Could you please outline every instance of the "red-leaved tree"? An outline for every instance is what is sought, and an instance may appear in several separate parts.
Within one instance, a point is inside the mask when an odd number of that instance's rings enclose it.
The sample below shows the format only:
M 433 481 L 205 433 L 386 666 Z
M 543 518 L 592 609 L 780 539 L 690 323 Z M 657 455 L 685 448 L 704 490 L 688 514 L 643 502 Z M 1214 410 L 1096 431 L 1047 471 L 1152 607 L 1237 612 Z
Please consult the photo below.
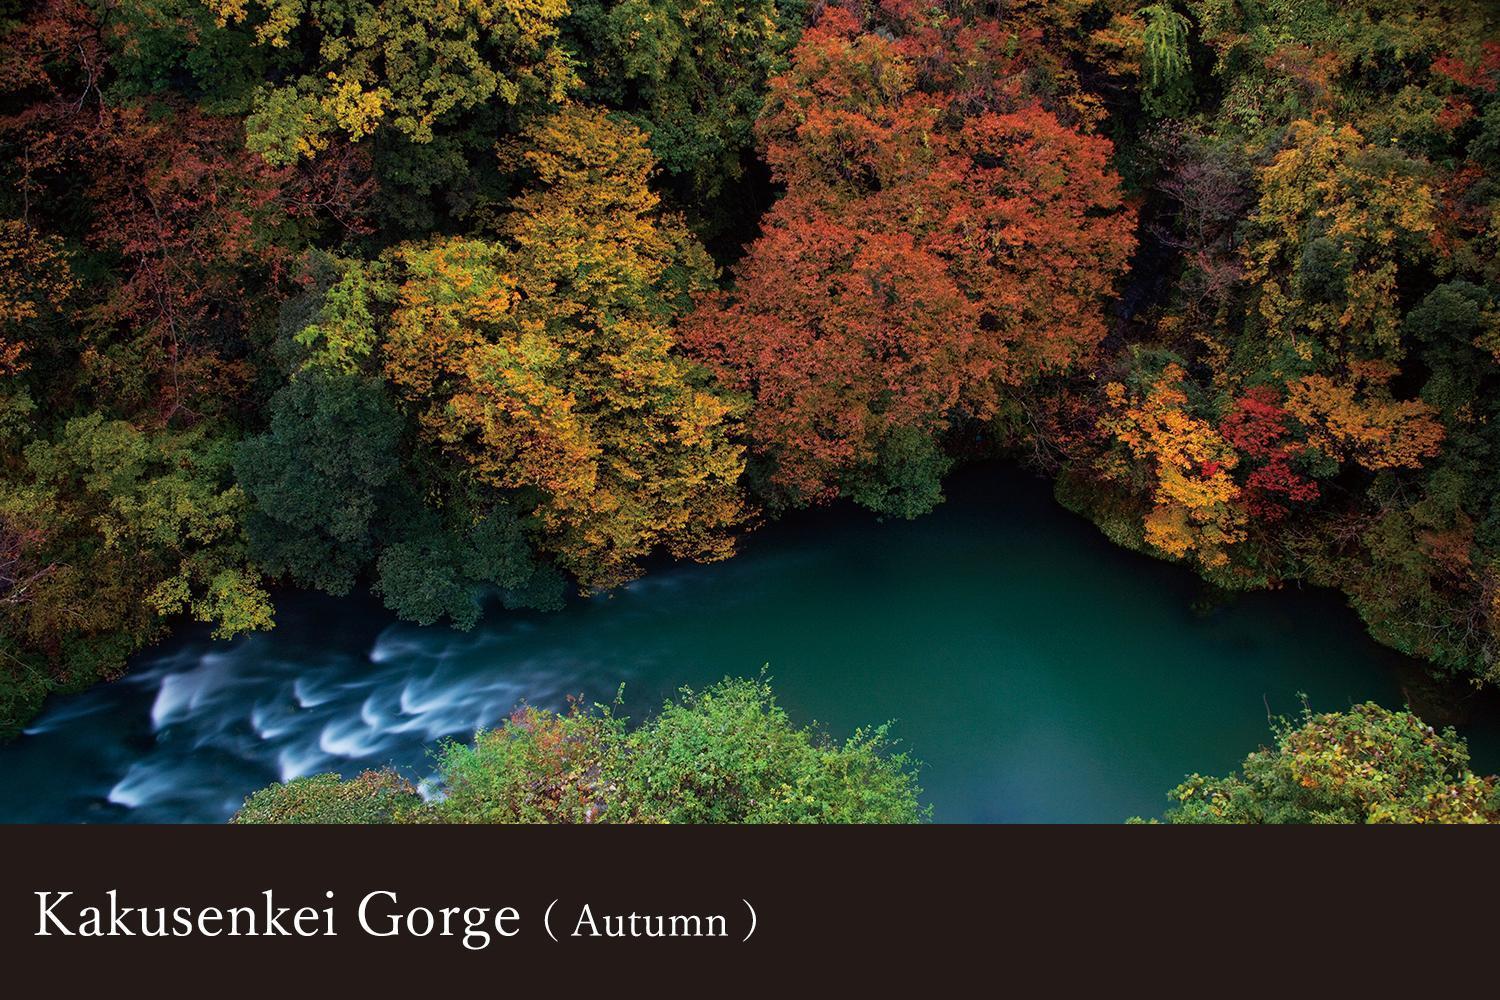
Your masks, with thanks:
M 81 325 L 89 334 L 80 359 L 90 378 L 110 388 L 116 401 L 129 402 L 165 423 L 229 401 L 249 377 L 247 336 L 257 315 L 265 315 L 293 257 L 320 226 L 362 233 L 362 211 L 372 192 L 367 153 L 337 144 L 307 165 L 277 168 L 245 149 L 243 124 L 238 118 L 211 115 L 178 98 L 149 98 L 126 103 L 109 98 L 109 49 L 96 13 L 80 0 L 46 0 L 0 44 L 0 87 L 16 110 L 0 117 L 0 133 L 25 213 L 44 202 L 49 217 L 77 220 L 75 236 L 99 253 L 118 278 L 82 301 Z
M 706 297 L 684 326 L 683 342 L 730 383 L 752 393 L 756 404 L 747 424 L 757 453 L 772 463 L 771 481 L 789 503 L 817 502 L 839 495 L 890 455 L 893 435 L 934 444 L 956 415 L 984 420 L 995 413 L 1006 390 L 1087 359 L 1106 332 L 1102 302 L 1134 247 L 1133 215 L 1123 204 L 1106 140 L 1077 132 L 1023 92 L 1024 64 L 993 23 L 929 25 L 903 20 L 902 7 L 889 5 L 881 11 L 882 32 L 868 31 L 842 8 L 829 8 L 804 36 L 786 73 L 774 79 L 757 132 L 774 175 L 786 188 L 738 270 L 732 291 Z M 928 497 L 939 495 L 924 479 L 946 463 L 907 461 L 872 474 L 905 479 Z

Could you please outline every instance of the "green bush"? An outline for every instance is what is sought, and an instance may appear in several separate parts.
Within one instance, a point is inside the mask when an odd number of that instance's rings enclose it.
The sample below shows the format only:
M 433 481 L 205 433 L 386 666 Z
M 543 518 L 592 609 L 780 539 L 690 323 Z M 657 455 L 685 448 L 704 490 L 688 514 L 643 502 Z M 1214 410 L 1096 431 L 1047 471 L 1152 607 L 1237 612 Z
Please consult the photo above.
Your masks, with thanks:
M 1224 779 L 1192 775 L 1168 795 L 1176 803 L 1164 817 L 1171 824 L 1339 823 L 1500 823 L 1500 795 L 1495 777 L 1481 777 L 1470 772 L 1467 744 L 1451 729 L 1437 731 L 1409 712 L 1391 712 L 1369 702 L 1340 713 L 1314 714 L 1305 708 L 1300 726 L 1283 720 L 1275 725 L 1276 745 L 1248 755 L 1240 771 Z
M 698 693 L 686 688 L 652 720 L 633 731 L 608 709 L 574 707 L 565 715 L 523 706 L 500 728 L 478 731 L 470 743 L 447 742 L 437 751 L 442 797 L 422 805 L 409 785 L 392 772 L 368 772 L 350 783 L 326 774 L 264 789 L 251 796 L 234 821 L 244 823 L 315 822 L 539 823 L 911 823 L 927 819 L 929 810 L 918 805 L 917 766 L 906 754 L 892 752 L 886 726 L 859 731 L 840 745 L 813 729 L 794 725 L 777 703 L 766 681 L 725 680 Z
M 352 780 L 344 781 L 335 773 L 320 774 L 271 785 L 252 794 L 229 822 L 240 824 L 381 824 L 399 822 L 402 815 L 420 807 L 422 799 L 411 782 L 388 770 L 367 770 Z
M 913 764 L 905 754 L 891 753 L 886 726 L 859 731 L 840 746 L 811 730 L 794 726 L 776 702 L 765 682 L 727 681 L 696 694 L 684 688 L 680 701 L 666 704 L 656 720 L 628 735 L 617 779 L 623 813 L 635 821 L 679 823 L 911 823 L 923 818 Z

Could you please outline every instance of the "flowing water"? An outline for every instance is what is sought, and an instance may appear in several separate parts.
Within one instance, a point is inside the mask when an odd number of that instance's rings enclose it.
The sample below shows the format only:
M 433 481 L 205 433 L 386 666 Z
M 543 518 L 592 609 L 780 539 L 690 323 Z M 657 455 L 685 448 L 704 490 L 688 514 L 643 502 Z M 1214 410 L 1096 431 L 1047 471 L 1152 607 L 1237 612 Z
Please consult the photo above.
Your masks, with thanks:
M 623 683 L 628 714 L 645 715 L 680 686 L 757 673 L 768 662 L 776 693 L 797 722 L 817 721 L 840 739 L 862 724 L 893 720 L 902 745 L 923 761 L 922 783 L 938 821 L 1116 821 L 1162 811 L 1165 791 L 1189 772 L 1224 773 L 1268 737 L 1267 713 L 1294 713 L 1302 691 L 1319 710 L 1370 699 L 1397 708 L 1418 671 L 1372 642 L 1335 594 L 1294 589 L 1248 595 L 1202 614 L 1192 609 L 1201 587 L 1188 571 L 1113 547 L 1093 527 L 1056 506 L 1045 485 L 1014 470 L 982 467 L 959 478 L 946 505 L 916 522 L 884 522 L 849 507 L 793 516 L 751 535 L 735 559 L 710 566 L 667 564 L 612 595 L 576 600 L 555 614 L 493 612 L 471 633 L 398 623 L 371 598 L 282 593 L 275 630 L 222 644 L 193 628 L 137 658 L 124 679 L 51 702 L 22 738 L 0 749 L 0 821 L 222 821 L 255 789 L 279 778 L 392 764 L 418 779 L 430 776 L 433 741 L 499 722 L 518 701 L 560 708 L 570 693 L 608 703 Z M 1500 762 L 1500 712 L 1458 700 L 1478 764 L 1491 772 Z

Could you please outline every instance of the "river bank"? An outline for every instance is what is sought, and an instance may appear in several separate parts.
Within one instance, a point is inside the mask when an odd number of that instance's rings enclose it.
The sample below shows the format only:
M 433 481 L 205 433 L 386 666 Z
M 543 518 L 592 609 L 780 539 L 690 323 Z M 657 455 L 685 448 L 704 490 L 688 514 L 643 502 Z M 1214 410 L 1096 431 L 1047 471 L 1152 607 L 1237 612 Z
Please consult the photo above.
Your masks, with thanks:
M 1420 667 L 1372 641 L 1336 594 L 1291 589 L 1247 595 L 1204 609 L 1199 581 L 1187 570 L 1122 550 L 1054 502 L 1046 484 L 1012 467 L 971 468 L 955 479 L 948 502 L 924 519 L 883 522 L 850 506 L 794 515 L 747 538 L 740 556 L 712 566 L 669 564 L 613 594 L 573 600 L 557 614 L 493 612 L 470 633 L 398 623 L 369 596 L 279 595 L 277 629 L 223 644 L 191 628 L 137 660 L 124 679 L 52 702 L 21 739 L 0 749 L 0 821 L 222 821 L 258 786 L 306 774 L 392 764 L 416 780 L 431 774 L 431 744 L 498 722 L 519 702 L 561 708 L 570 694 L 610 703 L 623 683 L 625 713 L 647 715 L 679 686 L 755 674 L 768 662 L 780 700 L 798 722 L 819 721 L 838 739 L 862 723 L 893 718 L 903 746 L 926 763 L 921 780 L 938 822 L 1114 821 L 1161 813 L 1165 792 L 1188 772 L 1225 773 L 1268 737 L 1267 714 L 1295 714 L 1304 691 L 1315 709 L 1336 709 L 1367 699 L 1463 720 L 1480 771 L 1500 765 L 1500 717 L 1492 700 L 1428 683 Z

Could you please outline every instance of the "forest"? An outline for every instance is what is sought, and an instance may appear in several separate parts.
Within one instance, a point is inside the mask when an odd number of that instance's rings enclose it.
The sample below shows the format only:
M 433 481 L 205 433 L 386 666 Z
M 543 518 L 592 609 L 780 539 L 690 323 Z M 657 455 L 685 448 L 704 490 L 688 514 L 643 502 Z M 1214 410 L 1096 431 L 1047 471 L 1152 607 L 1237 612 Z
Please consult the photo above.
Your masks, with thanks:
M 543 610 L 635 580 L 654 558 L 721 561 L 756 527 L 792 510 L 848 500 L 887 518 L 916 518 L 939 505 L 954 467 L 996 457 L 1024 462 L 1116 544 L 1187 566 L 1224 593 L 1303 585 L 1340 590 L 1377 640 L 1477 688 L 1500 680 L 1500 13 L 1482 0 L 701 0 L 0 0 L 0 736 L 14 736 L 49 696 L 120 676 L 131 656 L 191 619 L 224 638 L 274 627 L 278 589 L 371 590 L 403 620 L 473 627 L 489 603 Z M 854 746 L 893 813 L 918 815 L 901 763 L 870 764 Z M 647 738 L 549 715 L 526 726 L 587 726 L 603 741 Z M 1208 786 L 1220 802 L 1238 801 L 1249 771 Z

